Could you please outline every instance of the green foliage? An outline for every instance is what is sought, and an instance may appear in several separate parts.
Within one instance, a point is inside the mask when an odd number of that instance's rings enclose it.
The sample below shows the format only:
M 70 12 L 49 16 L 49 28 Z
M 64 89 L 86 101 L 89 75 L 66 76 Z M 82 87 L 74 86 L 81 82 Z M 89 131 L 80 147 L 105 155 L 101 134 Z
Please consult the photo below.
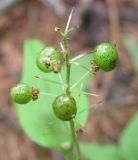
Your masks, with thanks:
M 82 143 L 81 146 L 81 151 L 84 156 L 89 160 L 138 160 L 138 113 L 136 113 L 133 117 L 128 123 L 121 135 L 121 136 L 119 140 L 119 144 L 115 146 L 116 145 L 102 145 L 92 144 Z
M 23 106 L 16 104 L 16 107 L 20 123 L 22 127 L 30 138 L 37 143 L 42 146 L 59 149 L 61 149 L 62 144 L 66 143 L 70 143 L 71 139 L 70 135 L 70 131 L 67 125 L 58 119 L 56 117 L 53 113 L 52 108 L 52 104 L 55 97 L 51 97 L 44 95 L 40 95 L 38 100 L 34 102 L 32 101 L 27 104 Z M 63 92 L 62 87 L 55 84 L 51 84 L 46 81 L 44 81 L 40 79 L 35 79 L 34 76 L 38 76 L 42 77 L 56 81 L 60 81 L 58 75 L 53 73 L 47 74 L 45 74 L 38 69 L 35 63 L 36 56 L 37 56 L 40 51 L 44 48 L 44 44 L 43 44 L 38 40 L 32 39 L 34 40 L 28 40 L 25 42 L 24 49 L 24 65 L 23 69 L 22 80 L 21 81 L 35 87 L 39 88 L 41 92 L 46 92 L 55 94 L 59 95 L 64 93 Z M 80 114 L 79 113 L 79 112 L 85 108 L 88 108 L 89 105 L 87 96 L 83 95 L 81 95 L 79 100 L 77 102 L 78 109 L 78 114 L 76 117 L 76 122 L 83 125 L 85 122 L 87 118 L 88 112 L 88 110 Z M 78 66 L 74 65 L 72 65 L 71 70 L 71 84 L 73 84 L 78 81 L 83 74 L 86 73 L 86 70 Z M 78 62 L 84 65 L 89 68 L 90 68 L 90 63 L 91 55 L 88 55 L 77 61 Z M 92 76 L 91 74 L 88 74 L 83 82 L 83 89 L 87 88 Z M 61 75 L 65 82 L 65 67 L 64 65 Z M 75 90 L 79 91 L 80 89 L 80 85 L 75 86 Z M 76 92 L 72 95 L 77 99 L 78 97 L 78 93 Z
M 31 101 L 23 106 L 19 104 L 16 104 L 16 108 L 20 122 L 21 126 L 25 131 L 28 136 L 34 141 L 40 145 L 45 147 L 54 148 L 61 150 L 65 153 L 67 157 L 71 157 L 71 153 L 62 146 L 67 146 L 67 144 L 71 144 L 71 138 L 68 123 L 62 121 L 57 118 L 54 114 L 52 108 L 52 104 L 55 98 L 56 97 L 50 97 L 46 95 L 39 95 L 39 99 L 35 102 Z M 100 145 L 84 143 L 81 143 L 81 151 L 85 158 L 89 160 L 138 160 L 138 154 L 137 150 L 138 146 L 138 137 L 137 139 L 138 131 L 138 112 L 130 121 L 124 130 L 120 138 L 118 145 Z M 64 86 L 53 84 L 51 86 L 50 82 L 43 80 L 48 79 L 54 81 L 60 82 L 60 79 L 57 74 L 52 73 L 48 74 L 45 74 L 38 69 L 36 65 L 36 58 L 39 53 L 45 46 L 41 41 L 33 39 L 34 40 L 26 40 L 24 47 L 24 64 L 22 78 L 21 82 L 25 83 L 31 86 L 34 86 L 40 89 L 41 92 L 46 92 L 57 95 L 64 94 L 62 89 Z M 77 100 L 78 112 L 75 119 L 76 123 L 83 125 L 86 121 L 88 114 L 88 106 L 89 108 L 88 97 L 85 95 L 81 94 L 79 98 L 78 94 L 82 92 L 80 92 L 80 85 L 76 85 L 72 92 L 73 97 Z M 90 68 L 90 62 L 92 55 L 87 55 L 82 58 L 76 61 L 81 65 L 77 66 L 72 63 L 71 70 L 71 86 L 78 81 L 79 81 L 82 76 L 87 73 L 86 68 Z M 137 42 L 131 37 L 125 36 L 124 41 L 130 52 L 133 61 L 138 73 L 138 65 L 137 61 L 138 57 L 137 50 L 138 52 Z M 89 73 L 83 81 L 83 90 L 86 90 L 88 86 L 91 79 L 92 74 Z M 65 65 L 62 68 L 61 76 L 65 83 Z M 37 79 L 33 76 L 43 77 L 43 79 Z M 85 110 L 83 109 L 87 109 L 82 113 L 79 111 Z M 81 66 L 82 65 L 86 67 L 82 68 Z
M 120 139 L 119 151 L 120 151 L 121 158 L 125 160 L 138 160 L 138 114 L 137 112 L 134 116 L 129 122 L 123 132 Z
M 101 145 L 95 144 L 85 143 L 81 143 L 81 151 L 82 153 L 85 157 L 86 158 L 89 160 L 119 160 L 119 156 L 117 146 L 111 145 Z
M 99 145 L 95 144 L 81 143 L 81 151 L 84 156 L 89 160 L 138 160 L 138 113 L 136 113 L 133 117 L 128 123 L 121 135 L 119 140 L 119 144 L 117 145 Z

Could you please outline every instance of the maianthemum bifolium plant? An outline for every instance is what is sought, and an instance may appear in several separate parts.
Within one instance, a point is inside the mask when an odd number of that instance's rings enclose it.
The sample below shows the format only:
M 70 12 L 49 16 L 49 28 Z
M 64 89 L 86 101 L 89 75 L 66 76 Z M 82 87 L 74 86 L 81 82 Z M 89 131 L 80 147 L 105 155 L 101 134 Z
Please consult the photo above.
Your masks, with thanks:
M 90 109 L 94 106 L 89 107 L 88 99 L 88 95 L 93 96 L 99 96 L 85 91 L 88 86 L 92 76 L 100 69 L 106 72 L 113 70 L 117 66 L 118 60 L 118 55 L 116 49 L 112 44 L 108 43 L 102 43 L 96 46 L 95 50 L 87 54 L 82 54 L 72 59 L 70 59 L 68 44 L 68 35 L 72 30 L 74 28 L 70 28 L 70 22 L 72 17 L 73 9 L 70 15 L 64 32 L 60 32 L 62 39 L 60 43 L 61 47 L 61 51 L 54 46 L 45 46 L 38 40 L 27 40 L 25 43 L 24 53 L 25 51 L 24 60 L 24 66 L 21 83 L 18 84 L 11 89 L 11 96 L 12 100 L 16 103 L 16 107 L 20 122 L 22 127 L 31 139 L 42 146 L 56 149 L 62 152 L 68 160 L 81 160 L 83 153 L 83 148 L 81 154 L 80 147 L 82 144 L 78 142 L 76 135 L 84 131 L 83 127 L 86 121 L 88 114 L 88 109 Z

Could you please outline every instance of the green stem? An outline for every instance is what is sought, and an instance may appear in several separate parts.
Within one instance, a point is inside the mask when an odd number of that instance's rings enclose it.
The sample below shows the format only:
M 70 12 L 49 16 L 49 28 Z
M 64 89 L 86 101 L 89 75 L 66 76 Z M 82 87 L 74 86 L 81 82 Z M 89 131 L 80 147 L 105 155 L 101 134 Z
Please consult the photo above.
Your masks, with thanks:
M 74 159 L 73 156 L 73 146 L 70 147 L 72 148 L 68 149 L 70 150 L 64 151 L 64 154 L 66 158 L 66 160 L 73 160 Z
M 73 142 L 76 147 L 77 155 L 77 160 L 80 160 L 81 156 L 80 153 L 80 149 L 79 144 L 77 138 L 77 136 L 75 130 L 75 125 L 73 120 L 71 120 L 70 123 L 70 125 L 72 137 Z
M 63 39 L 64 53 L 66 68 L 66 94 L 69 95 L 70 95 L 70 70 L 71 66 L 70 61 L 68 50 L 68 32 L 65 32 L 63 35 Z M 75 125 L 73 120 L 71 120 L 70 123 L 71 132 L 73 144 L 74 144 L 77 152 L 77 158 L 78 156 L 77 160 L 80 160 L 80 152 L 79 143 L 78 143 L 76 134 L 75 129 Z
M 64 53 L 65 57 L 66 69 L 66 94 L 69 95 L 70 95 L 70 69 L 71 67 L 70 60 L 68 52 L 68 40 L 67 33 L 64 33 L 63 38 Z
M 68 38 L 69 28 L 70 22 L 72 17 L 73 9 L 72 9 L 71 13 L 70 13 L 66 27 L 64 33 L 61 33 L 61 34 L 63 38 L 63 49 L 65 61 L 66 67 L 66 91 L 65 91 L 67 95 L 70 95 L 70 74 L 71 66 L 69 54 L 68 49 Z M 72 145 L 73 143 L 76 149 L 77 159 L 78 160 L 80 160 L 80 149 L 79 144 L 78 142 L 76 133 L 75 128 L 75 124 L 73 120 L 70 120 L 71 135 L 72 137 Z M 72 160 L 73 160 L 73 153 L 72 155 Z M 76 158 L 74 159 L 76 160 Z

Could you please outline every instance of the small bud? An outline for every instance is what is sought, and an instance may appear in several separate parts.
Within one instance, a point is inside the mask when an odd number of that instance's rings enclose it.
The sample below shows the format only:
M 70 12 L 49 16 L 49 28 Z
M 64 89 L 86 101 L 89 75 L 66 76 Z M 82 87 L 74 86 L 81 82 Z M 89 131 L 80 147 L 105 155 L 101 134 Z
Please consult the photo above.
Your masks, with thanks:
M 39 89 L 34 87 L 32 89 L 32 100 L 34 101 L 38 99 Z
M 38 95 L 39 93 L 39 89 L 34 87 L 32 87 L 32 95 Z
M 92 62 L 91 60 L 92 69 L 94 70 L 94 74 L 95 74 L 99 71 L 100 67 L 97 65 L 95 60 L 93 60 Z
M 77 134 L 85 132 L 84 131 L 84 130 L 83 126 L 79 125 L 78 124 L 75 128 L 75 130 Z

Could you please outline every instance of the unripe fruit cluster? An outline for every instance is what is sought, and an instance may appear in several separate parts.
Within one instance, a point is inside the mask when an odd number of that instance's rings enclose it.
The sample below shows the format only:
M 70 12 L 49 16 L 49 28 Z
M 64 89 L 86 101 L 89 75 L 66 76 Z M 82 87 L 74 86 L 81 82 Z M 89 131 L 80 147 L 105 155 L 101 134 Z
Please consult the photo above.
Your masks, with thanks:
M 117 65 L 118 61 L 118 55 L 115 47 L 112 45 L 108 43 L 102 43 L 96 46 L 94 53 L 94 59 L 92 62 L 93 68 L 96 73 L 99 69 L 100 69 L 106 72 L 113 70 Z M 60 72 L 61 66 L 61 55 L 59 51 L 59 50 L 52 46 L 47 46 L 39 53 L 36 59 L 36 64 L 38 68 L 42 71 L 46 73 L 54 72 L 56 73 Z M 75 99 L 71 95 L 63 94 L 56 97 L 53 103 L 53 111 L 56 117 L 63 121 L 68 121 L 74 118 L 75 118 L 77 111 L 76 103 Z M 35 101 L 38 97 L 39 91 L 37 88 L 31 87 L 26 84 L 22 83 L 20 83 L 11 89 L 11 97 L 13 101 L 20 104 L 24 104 L 28 103 L 31 99 Z

